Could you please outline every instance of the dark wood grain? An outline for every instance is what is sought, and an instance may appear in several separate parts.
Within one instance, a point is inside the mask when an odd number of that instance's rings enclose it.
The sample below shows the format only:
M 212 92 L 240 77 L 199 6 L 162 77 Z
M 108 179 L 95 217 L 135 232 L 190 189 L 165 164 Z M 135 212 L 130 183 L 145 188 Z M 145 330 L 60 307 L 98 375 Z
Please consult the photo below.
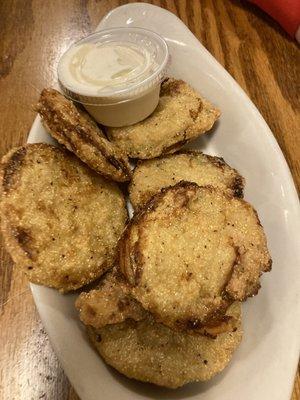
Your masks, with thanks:
M 204 45 L 238 82 L 257 106 L 272 130 L 290 166 L 297 188 L 300 189 L 300 106 L 299 99 L 300 53 L 296 43 L 285 34 L 277 24 L 255 7 L 245 2 L 222 0 L 208 0 L 182 1 L 162 0 L 151 2 L 170 10 L 183 20 Z M 126 1 L 85 0 L 43 1 L 2 0 L 0 4 L 0 98 L 0 157 L 13 146 L 19 145 L 25 142 L 34 117 L 32 106 L 36 101 L 42 88 L 54 84 L 56 80 L 56 67 L 60 56 L 71 43 L 93 31 L 100 19 L 110 10 Z M 1 244 L 0 256 L 1 263 L 0 274 L 0 400 L 73 400 L 78 399 L 58 363 L 35 309 L 27 281 L 22 274 L 12 268 L 12 262 Z M 292 400 L 300 399 L 300 379 L 298 370 Z

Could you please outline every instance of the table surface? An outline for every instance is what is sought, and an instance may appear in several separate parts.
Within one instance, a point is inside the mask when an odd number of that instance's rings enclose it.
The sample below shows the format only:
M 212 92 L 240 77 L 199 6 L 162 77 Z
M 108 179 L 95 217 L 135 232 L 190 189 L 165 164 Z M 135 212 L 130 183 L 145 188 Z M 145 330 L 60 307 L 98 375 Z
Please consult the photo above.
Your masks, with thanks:
M 298 189 L 300 185 L 300 127 L 299 80 L 300 52 L 295 42 L 286 35 L 277 24 L 255 7 L 247 3 L 234 0 L 210 0 L 180 1 L 163 0 L 151 2 L 166 8 L 178 15 L 203 44 L 237 81 L 256 105 L 271 128 L 288 162 Z M 59 57 L 70 44 L 93 31 L 102 17 L 110 10 L 127 1 L 41 0 L 26 1 L 20 0 L 5 0 L 0 2 L 0 108 L 1 112 L 0 127 L 0 157 L 12 147 L 25 143 L 35 115 L 33 108 L 42 88 L 54 84 L 56 80 L 56 68 Z M 12 261 L 0 242 L 0 284 L 0 399 L 11 400 L 73 400 L 78 399 L 56 358 L 35 308 L 27 280 L 22 274 L 12 268 Z M 300 378 L 298 369 L 292 399 L 300 399 Z

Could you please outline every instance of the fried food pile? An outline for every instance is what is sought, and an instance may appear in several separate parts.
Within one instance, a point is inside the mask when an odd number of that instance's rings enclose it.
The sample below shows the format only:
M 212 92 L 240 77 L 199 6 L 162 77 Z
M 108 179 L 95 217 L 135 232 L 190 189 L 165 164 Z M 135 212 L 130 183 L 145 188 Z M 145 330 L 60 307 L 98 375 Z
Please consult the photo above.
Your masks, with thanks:
M 60 148 L 38 142 L 10 150 L 1 161 L 1 229 L 7 249 L 17 267 L 26 273 L 30 281 L 66 292 L 83 288 L 76 303 L 81 321 L 87 326 L 87 334 L 96 349 L 107 363 L 130 378 L 176 389 L 189 382 L 208 380 L 226 367 L 242 338 L 241 303 L 258 292 L 260 285 L 260 276 L 271 269 L 271 261 L 264 232 L 256 212 L 243 198 L 245 179 L 221 158 L 204 154 L 199 151 L 180 150 L 183 145 L 208 131 L 218 119 L 220 112 L 185 82 L 171 78 L 162 83 L 159 106 L 147 119 L 132 126 L 121 128 L 100 128 L 86 112 L 54 89 L 44 89 L 36 107 L 45 128 L 59 143 Z M 129 222 L 126 206 L 126 189 L 123 182 L 128 182 L 129 199 L 134 209 L 133 217 Z M 133 172 L 128 159 L 138 159 Z M 83 287 L 93 282 L 93 289 Z
M 99 287 L 87 293 L 82 293 L 77 300 L 76 305 L 80 312 L 80 318 L 87 327 L 89 337 L 96 349 L 107 363 L 128 377 L 170 388 L 176 388 L 192 381 L 204 381 L 210 379 L 227 365 L 242 338 L 241 319 L 241 306 L 239 302 L 235 302 L 227 309 L 223 319 L 222 331 L 216 332 L 220 326 L 216 330 L 206 334 L 192 334 L 184 330 L 172 329 L 157 320 L 155 316 L 143 308 L 141 304 L 133 298 L 130 286 L 117 267 L 107 274 Z

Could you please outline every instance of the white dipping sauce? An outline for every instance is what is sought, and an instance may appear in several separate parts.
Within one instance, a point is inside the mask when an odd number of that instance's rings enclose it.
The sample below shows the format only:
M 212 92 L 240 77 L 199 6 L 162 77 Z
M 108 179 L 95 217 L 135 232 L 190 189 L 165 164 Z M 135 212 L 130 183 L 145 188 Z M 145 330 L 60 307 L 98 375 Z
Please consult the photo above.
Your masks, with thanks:
M 64 54 L 60 60 L 58 68 L 58 77 L 62 88 L 66 95 L 78 102 L 82 103 L 89 113 L 101 124 L 114 127 L 130 125 L 140 121 L 150 115 L 157 106 L 159 99 L 160 84 L 168 58 L 168 52 L 167 45 L 161 37 L 153 32 L 138 28 L 116 28 L 109 30 L 95 33 L 75 44 Z
M 90 95 L 104 94 L 107 90 L 106 89 L 120 88 L 128 83 L 131 83 L 138 80 L 142 80 L 150 76 L 153 72 L 155 65 L 151 60 L 150 53 L 145 49 L 141 49 L 129 43 L 106 43 L 102 44 L 92 43 L 84 43 L 84 44 L 74 47 L 66 56 L 62 65 L 62 75 L 74 89 L 81 90 L 88 89 Z

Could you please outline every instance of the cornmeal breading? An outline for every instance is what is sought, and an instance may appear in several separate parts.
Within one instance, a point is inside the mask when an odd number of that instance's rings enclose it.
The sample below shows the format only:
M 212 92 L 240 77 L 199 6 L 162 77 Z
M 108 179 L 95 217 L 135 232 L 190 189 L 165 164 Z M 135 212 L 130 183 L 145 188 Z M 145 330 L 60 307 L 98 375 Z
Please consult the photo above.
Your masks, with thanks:
M 81 293 L 76 302 L 76 307 L 79 311 L 80 318 L 83 323 L 94 328 L 99 329 L 106 325 L 120 323 L 128 319 L 140 321 L 146 318 L 150 315 L 141 305 L 137 300 L 133 298 L 130 292 L 130 287 L 117 267 L 105 275 L 98 287 L 88 292 Z M 233 316 L 224 315 L 221 321 L 211 323 L 197 330 L 196 334 L 199 334 L 211 337 L 215 337 L 221 333 L 234 331 L 237 323 Z
M 243 197 L 244 180 L 240 174 L 234 169 L 224 162 L 222 158 L 210 156 L 197 151 L 181 151 L 181 152 L 151 160 L 139 161 L 134 171 L 132 179 L 129 186 L 130 200 L 134 208 L 137 209 L 144 204 L 155 194 L 165 187 L 171 186 L 183 180 L 197 183 L 200 186 L 210 185 L 221 189 L 228 193 L 238 197 Z
M 126 155 L 118 148 L 107 140 L 102 131 L 88 114 L 54 89 L 44 89 L 41 94 L 39 101 L 36 108 L 41 117 L 42 122 L 45 128 L 57 141 L 75 154 L 92 169 L 109 179 L 120 182 L 124 182 L 131 179 L 131 169 Z
M 135 215 L 125 230 L 119 243 L 119 264 L 131 287 L 131 294 L 147 310 L 153 314 L 156 320 L 176 329 L 196 331 L 206 325 L 217 324 L 221 321 L 229 305 L 234 301 L 243 301 L 248 297 L 256 294 L 260 286 L 259 278 L 262 273 L 270 270 L 271 261 L 267 247 L 265 234 L 254 209 L 246 202 L 211 186 L 201 187 L 194 183 L 181 182 L 174 186 L 163 189 Z
M 98 329 L 110 324 L 114 324 L 122 322 L 129 318 L 138 321 L 144 319 L 148 313 L 140 305 L 130 294 L 130 289 L 122 277 L 115 268 L 113 271 L 109 271 L 104 277 L 100 285 L 95 289 L 81 293 L 76 302 L 76 307 L 79 311 L 80 319 L 84 324 Z
M 159 103 L 156 109 L 149 117 L 142 121 L 131 126 L 116 128 L 106 128 L 109 139 L 118 146 L 131 158 L 146 159 L 154 158 L 164 154 L 173 153 L 179 149 L 186 143 L 196 138 L 211 129 L 214 124 L 221 114 L 215 107 L 199 95 L 196 91 L 183 81 L 170 78 L 162 83 Z
M 28 145 L 11 150 L 1 161 L 1 184 L 2 196 L 0 205 L 1 219 L 1 228 L 7 248 L 16 266 L 25 272 L 30 281 L 66 291 L 74 290 L 96 279 L 112 266 L 115 255 L 117 242 L 125 226 L 127 215 L 124 198 L 116 184 L 106 180 L 90 169 L 71 153 L 49 145 L 40 143 Z
M 166 387 L 176 388 L 193 381 L 206 381 L 224 369 L 229 362 L 242 337 L 241 322 L 241 308 L 239 303 L 234 303 L 228 310 L 228 315 L 233 317 L 237 322 L 234 331 L 221 334 L 214 339 L 198 335 L 192 335 L 181 332 L 176 332 L 157 322 L 150 316 L 140 321 L 127 320 L 119 324 L 107 325 L 100 329 L 89 327 L 88 332 L 90 339 L 100 354 L 107 363 L 128 377 Z

